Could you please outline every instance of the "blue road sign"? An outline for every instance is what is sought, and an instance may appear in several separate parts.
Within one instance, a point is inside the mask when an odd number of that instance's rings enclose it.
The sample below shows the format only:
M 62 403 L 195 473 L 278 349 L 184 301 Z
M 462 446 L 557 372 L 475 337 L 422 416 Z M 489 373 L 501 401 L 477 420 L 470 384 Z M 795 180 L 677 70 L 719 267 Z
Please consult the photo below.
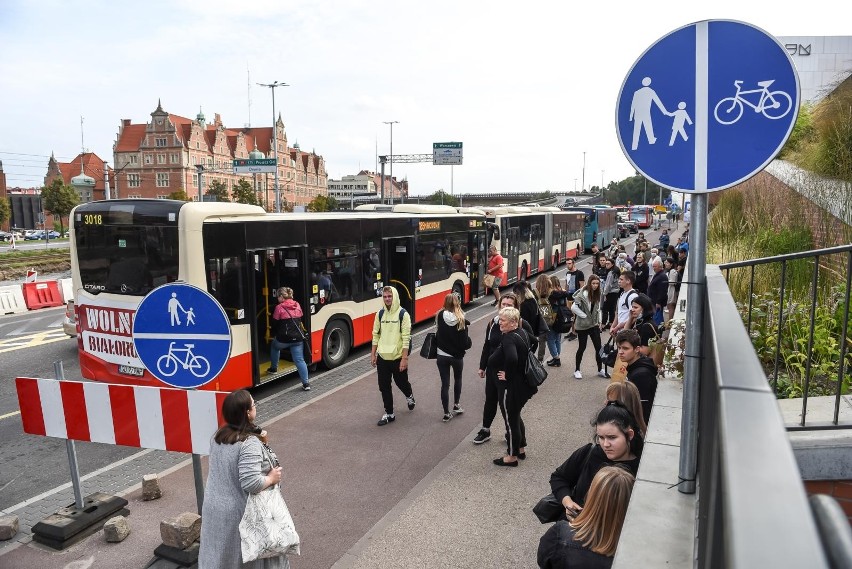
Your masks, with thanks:
M 619 95 L 616 113 L 616 128 L 623 151 L 635 168 L 653 182 L 676 191 L 700 193 L 721 190 L 742 182 L 763 169 L 781 150 L 795 124 L 799 105 L 799 81 L 794 65 L 787 51 L 773 36 L 749 24 L 727 20 L 708 20 L 682 27 L 661 38 L 643 53 L 626 76 Z
M 154 289 L 140 303 L 133 321 L 132 338 L 137 354 L 150 373 L 163 382 L 178 388 L 195 388 L 210 383 L 222 370 L 230 357 L 231 341 L 230 327 L 226 314 L 215 298 L 202 289 L 183 283 L 170 283 Z

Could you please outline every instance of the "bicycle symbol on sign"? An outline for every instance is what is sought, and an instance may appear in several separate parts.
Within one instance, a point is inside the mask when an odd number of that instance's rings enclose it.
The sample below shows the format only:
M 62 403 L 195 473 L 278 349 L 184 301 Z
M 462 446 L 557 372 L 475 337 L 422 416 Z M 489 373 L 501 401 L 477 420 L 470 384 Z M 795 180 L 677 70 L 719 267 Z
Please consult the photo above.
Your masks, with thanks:
M 757 113 L 762 113 L 766 118 L 774 120 L 782 118 L 788 114 L 792 108 L 792 99 L 786 92 L 778 90 L 773 92 L 768 89 L 776 80 L 770 80 L 760 81 L 756 84 L 761 88 L 749 90 L 741 90 L 743 80 L 734 80 L 736 92 L 734 96 L 725 98 L 719 101 L 714 110 L 714 116 L 720 124 L 729 125 L 738 121 L 742 115 L 746 104 Z M 743 95 L 761 94 L 756 104 L 748 100 Z
M 185 344 L 185 348 L 175 348 L 175 342 L 170 342 L 168 353 L 160 357 L 157 361 L 157 368 L 165 377 L 170 377 L 176 373 L 179 365 L 185 370 L 187 369 L 195 376 L 199 378 L 205 377 L 210 372 L 210 364 L 208 360 L 202 356 L 195 355 L 192 351 L 194 344 Z M 185 353 L 184 357 L 177 356 L 178 353 Z

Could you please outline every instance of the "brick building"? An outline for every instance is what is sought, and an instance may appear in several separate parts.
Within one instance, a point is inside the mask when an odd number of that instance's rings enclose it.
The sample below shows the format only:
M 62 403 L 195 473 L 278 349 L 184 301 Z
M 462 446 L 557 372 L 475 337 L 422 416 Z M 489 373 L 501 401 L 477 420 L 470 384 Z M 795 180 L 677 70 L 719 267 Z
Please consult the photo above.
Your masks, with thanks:
M 104 172 L 108 172 L 110 188 L 114 188 L 115 181 L 115 174 L 113 169 L 108 166 L 106 162 L 93 153 L 86 152 L 78 155 L 70 162 L 58 162 L 52 154 L 48 162 L 48 169 L 44 179 L 44 186 L 50 185 L 55 178 L 60 177 L 65 184 L 74 186 L 78 191 L 81 203 L 106 199 L 106 178 Z M 90 177 L 94 183 L 92 187 L 72 185 L 72 180 L 82 175 Z
M 213 122 L 208 124 L 201 111 L 194 120 L 165 112 L 159 102 L 148 123 L 134 125 L 129 118 L 122 121 L 113 150 L 117 179 L 116 197 L 166 198 L 172 193 L 182 190 L 195 201 L 199 196 L 197 166 L 202 166 L 204 191 L 216 180 L 225 184 L 229 191 L 241 179 L 248 180 L 255 189 L 262 205 L 271 211 L 275 203 L 273 174 L 233 174 L 231 160 L 241 158 L 274 157 L 273 127 L 231 129 L 224 125 L 219 114 L 215 114 Z M 318 195 L 327 195 L 327 176 L 324 159 L 313 152 L 302 152 L 298 145 L 288 146 L 284 124 L 279 114 L 275 127 L 278 150 L 279 185 L 282 203 L 288 207 L 306 205 Z

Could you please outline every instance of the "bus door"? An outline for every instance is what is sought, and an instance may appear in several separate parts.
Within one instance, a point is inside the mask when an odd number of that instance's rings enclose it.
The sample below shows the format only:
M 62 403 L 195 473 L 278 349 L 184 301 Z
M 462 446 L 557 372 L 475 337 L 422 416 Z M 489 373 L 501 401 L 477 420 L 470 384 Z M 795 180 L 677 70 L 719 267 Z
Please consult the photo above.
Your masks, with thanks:
M 382 244 L 384 263 L 384 285 L 394 286 L 398 291 L 401 307 L 405 309 L 411 317 L 412 323 L 416 322 L 415 303 L 415 290 L 419 285 L 422 275 L 415 275 L 415 241 L 413 236 L 404 237 L 382 238 Z
M 471 301 L 479 296 L 480 292 L 480 263 L 482 259 L 487 259 L 487 253 L 485 243 L 485 233 L 481 231 L 472 231 L 468 233 L 468 246 L 469 256 L 466 260 L 467 266 L 467 273 L 470 280 L 470 295 L 467 300 Z M 462 299 L 463 304 L 466 299 Z
M 530 261 L 529 274 L 535 274 L 539 272 L 540 268 L 541 250 L 543 246 L 543 237 L 540 224 L 534 224 L 531 226 Z
M 507 264 L 507 284 L 518 281 L 518 264 L 520 236 L 520 228 L 516 227 L 508 227 L 505 233 L 506 256 L 505 260 Z
M 273 249 L 257 250 L 250 253 L 251 270 L 254 280 L 255 302 L 256 310 L 253 320 L 254 330 L 255 370 L 258 380 L 255 384 L 264 382 L 295 370 L 295 366 L 288 359 L 286 350 L 282 351 L 281 360 L 278 367 L 279 373 L 272 375 L 268 374 L 271 341 L 276 329 L 273 319 L 274 310 L 278 304 L 277 291 L 281 286 L 293 289 L 293 297 L 300 305 L 304 314 L 302 321 L 307 331 L 311 329 L 311 319 L 317 295 L 310 290 L 307 247 L 290 247 Z M 306 362 L 311 365 L 310 333 L 308 343 L 304 351 Z

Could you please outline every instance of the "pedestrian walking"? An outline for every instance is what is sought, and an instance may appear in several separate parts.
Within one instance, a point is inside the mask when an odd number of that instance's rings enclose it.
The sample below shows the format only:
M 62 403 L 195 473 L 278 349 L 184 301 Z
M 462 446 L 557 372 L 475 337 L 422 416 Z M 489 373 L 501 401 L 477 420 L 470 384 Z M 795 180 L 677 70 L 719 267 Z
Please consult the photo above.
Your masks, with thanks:
M 548 350 L 552 358 L 547 362 L 547 366 L 557 367 L 561 367 L 562 332 L 570 332 L 573 322 L 573 318 L 566 320 L 570 315 L 569 301 L 574 301 L 566 291 L 562 289 L 560 279 L 554 275 L 550 277 L 551 289 L 548 299 L 550 306 L 550 311 L 554 315 L 552 324 L 546 335 L 546 339 Z
M 436 314 L 437 367 L 441 381 L 440 397 L 444 412 L 443 421 L 448 422 L 456 415 L 463 413 L 463 409 L 460 404 L 460 399 L 462 391 L 462 376 L 465 351 L 471 347 L 471 341 L 468 333 L 470 322 L 467 321 L 461 308 L 459 298 L 454 293 L 450 293 L 445 296 L 443 308 Z M 454 381 L 453 398 L 454 403 L 451 411 L 449 405 L 449 386 L 451 369 Z
M 277 290 L 278 304 L 273 313 L 273 319 L 275 334 L 272 339 L 271 345 L 269 374 L 277 373 L 281 349 L 288 349 L 301 381 L 303 390 L 310 392 L 311 388 L 308 378 L 308 370 L 304 355 L 304 344 L 306 339 L 304 335 L 302 322 L 303 312 L 300 305 L 293 297 L 293 289 L 288 287 L 282 287 Z
M 392 380 L 405 395 L 409 411 L 413 410 L 416 404 L 411 385 L 408 378 L 408 363 L 411 333 L 411 316 L 401 307 L 397 289 L 386 285 L 382 290 L 384 308 L 380 309 L 375 316 L 372 333 L 371 365 L 377 368 L 378 383 L 382 398 L 385 412 L 377 424 L 382 427 L 395 420 Z
M 489 248 L 487 269 L 486 274 L 486 278 L 492 279 L 492 283 L 490 286 L 495 298 L 491 306 L 495 306 L 499 303 L 500 297 L 500 292 L 499 287 L 506 279 L 505 273 L 503 268 L 504 260 L 498 250 L 496 245 L 492 244 Z
M 610 377 L 604 366 L 600 353 L 601 346 L 600 311 L 602 295 L 601 291 L 600 280 L 597 275 L 590 275 L 586 285 L 574 294 L 574 303 L 571 310 L 576 315 L 575 326 L 578 337 L 578 347 L 575 357 L 575 368 L 574 377 L 582 380 L 581 363 L 589 338 L 591 338 L 594 349 L 594 354 L 598 370 L 598 375 L 602 377 Z
M 540 361 L 544 362 L 544 353 L 547 346 L 547 339 L 554 321 L 554 314 L 551 308 L 551 303 L 549 298 L 552 290 L 552 284 L 550 278 L 546 275 L 540 275 L 535 282 L 535 295 L 537 303 L 538 313 L 538 317 L 543 319 L 547 325 L 548 331 L 538 336 L 538 351 L 537 356 Z

